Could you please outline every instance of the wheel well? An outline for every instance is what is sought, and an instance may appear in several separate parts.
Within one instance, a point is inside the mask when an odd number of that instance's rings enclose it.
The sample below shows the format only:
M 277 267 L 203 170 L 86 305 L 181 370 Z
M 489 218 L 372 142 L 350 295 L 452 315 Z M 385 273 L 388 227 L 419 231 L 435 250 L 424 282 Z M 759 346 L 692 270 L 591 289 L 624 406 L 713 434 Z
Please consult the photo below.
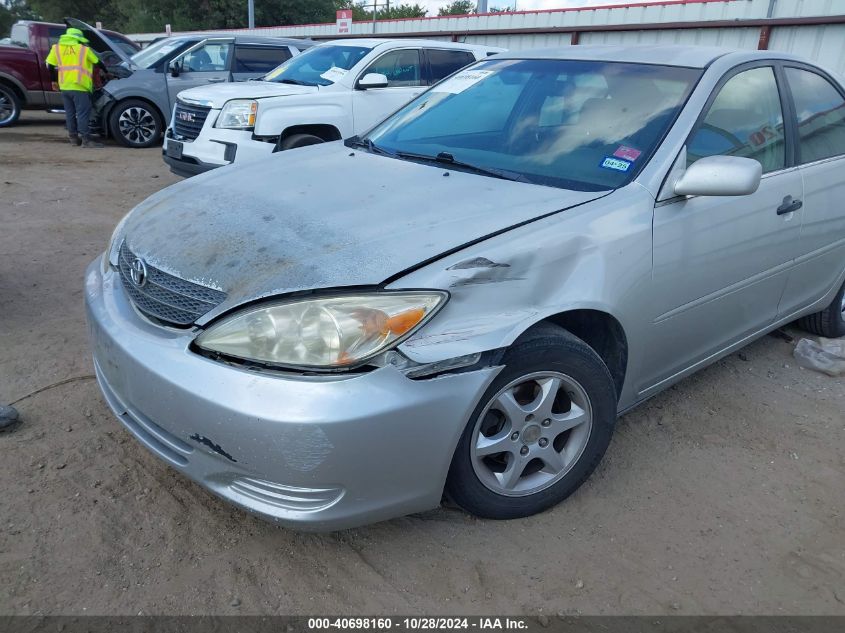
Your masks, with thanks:
M 326 124 L 310 124 L 306 125 L 299 125 L 286 128 L 280 136 L 280 141 L 294 134 L 310 134 L 321 138 L 326 141 L 331 141 L 340 140 L 342 136 L 339 130 L 334 126 Z
M 0 84 L 12 90 L 19 99 L 22 105 L 26 105 L 26 100 L 25 95 L 21 90 L 14 82 L 6 80 L 5 78 L 0 78 Z
M 553 323 L 567 330 L 588 344 L 602 359 L 608 368 L 614 380 L 618 398 L 621 394 L 627 370 L 628 350 L 627 338 L 621 325 L 614 317 L 607 313 L 595 310 L 584 309 L 569 311 L 548 317 L 545 321 Z

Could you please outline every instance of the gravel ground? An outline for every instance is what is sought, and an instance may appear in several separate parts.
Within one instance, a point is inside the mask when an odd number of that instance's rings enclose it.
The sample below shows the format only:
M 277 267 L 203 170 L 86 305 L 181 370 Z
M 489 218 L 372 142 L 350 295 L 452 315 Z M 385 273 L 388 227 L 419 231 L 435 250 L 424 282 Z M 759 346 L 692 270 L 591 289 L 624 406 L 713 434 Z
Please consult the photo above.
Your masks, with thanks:
M 14 431 L 0 433 L 0 614 L 455 613 L 562 614 L 845 614 L 845 381 L 798 368 L 791 355 L 793 345 L 781 337 L 768 336 L 671 389 L 622 419 L 606 458 L 592 479 L 566 503 L 538 517 L 508 522 L 481 521 L 449 508 L 335 534 L 303 534 L 274 527 L 224 504 L 153 457 L 112 418 L 93 379 L 82 302 L 83 268 L 104 248 L 114 225 L 138 201 L 175 181 L 161 161 L 159 149 L 80 150 L 65 144 L 62 123 L 53 115 L 26 113 L 20 125 L 0 132 L 0 404 L 16 403 L 23 421 Z

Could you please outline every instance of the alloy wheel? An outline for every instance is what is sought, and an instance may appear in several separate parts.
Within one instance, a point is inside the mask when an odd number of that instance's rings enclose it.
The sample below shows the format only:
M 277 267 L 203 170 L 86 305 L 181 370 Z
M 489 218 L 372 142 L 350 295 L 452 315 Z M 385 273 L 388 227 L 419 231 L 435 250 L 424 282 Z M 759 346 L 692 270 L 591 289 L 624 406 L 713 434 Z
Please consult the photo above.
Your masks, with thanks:
M 141 107 L 133 106 L 124 110 L 120 115 L 118 119 L 118 126 L 121 134 L 129 141 L 134 144 L 140 144 L 149 142 L 157 132 L 155 118 L 151 112 Z
M 494 395 L 476 420 L 472 436 L 471 459 L 474 472 L 484 486 L 496 493 L 506 496 L 524 496 L 534 494 L 555 484 L 575 465 L 585 449 L 591 433 L 593 416 L 589 398 L 583 387 L 571 377 L 560 372 L 534 372 L 515 379 Z
M 11 120 L 16 115 L 16 107 L 10 96 L 3 91 L 0 91 L 0 124 L 3 124 Z

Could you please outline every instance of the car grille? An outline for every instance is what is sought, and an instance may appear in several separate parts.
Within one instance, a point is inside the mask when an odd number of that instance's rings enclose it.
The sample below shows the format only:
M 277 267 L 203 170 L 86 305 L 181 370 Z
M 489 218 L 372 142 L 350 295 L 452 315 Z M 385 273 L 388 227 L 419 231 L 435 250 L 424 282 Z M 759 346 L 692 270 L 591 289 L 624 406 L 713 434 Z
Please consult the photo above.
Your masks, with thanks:
M 177 102 L 174 117 L 174 134 L 179 139 L 183 139 L 192 140 L 197 138 L 201 130 L 210 111 L 209 107 L 193 105 L 189 105 L 182 102 Z
M 131 277 L 131 267 L 136 258 L 124 241 L 119 250 L 119 270 L 123 285 L 134 305 L 143 313 L 166 323 L 181 326 L 189 325 L 225 300 L 226 296 L 224 292 L 181 279 L 146 264 L 146 281 L 140 286 L 134 283 Z

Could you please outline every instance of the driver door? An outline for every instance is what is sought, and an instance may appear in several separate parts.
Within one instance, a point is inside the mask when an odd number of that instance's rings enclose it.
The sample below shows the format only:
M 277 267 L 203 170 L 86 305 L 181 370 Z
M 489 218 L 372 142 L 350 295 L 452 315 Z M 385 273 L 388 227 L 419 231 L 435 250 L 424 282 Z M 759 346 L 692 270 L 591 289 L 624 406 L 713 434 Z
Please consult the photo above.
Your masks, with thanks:
M 773 66 L 761 65 L 736 71 L 717 90 L 687 142 L 686 152 L 688 165 L 705 156 L 728 155 L 752 158 L 762 164 L 763 178 L 756 193 L 744 196 L 682 196 L 656 203 L 653 225 L 653 266 L 649 355 L 645 362 L 640 394 L 644 396 L 665 382 L 765 328 L 775 320 L 792 261 L 798 254 L 802 209 L 786 212 L 788 201 L 800 201 L 804 195 L 801 175 L 791 159 L 791 139 L 785 131 L 784 103 Z
M 386 52 L 367 66 L 356 78 L 356 82 L 369 73 L 383 74 L 388 80 L 388 87 L 363 90 L 356 87 L 353 96 L 353 119 L 354 133 L 358 134 L 370 128 L 423 92 L 426 88 L 427 81 L 423 71 L 421 48 L 402 48 Z
M 179 92 L 192 88 L 200 86 L 231 81 L 231 63 L 233 39 L 208 39 L 197 44 L 186 51 L 170 63 L 167 74 L 167 87 L 170 109 L 172 109 Z

